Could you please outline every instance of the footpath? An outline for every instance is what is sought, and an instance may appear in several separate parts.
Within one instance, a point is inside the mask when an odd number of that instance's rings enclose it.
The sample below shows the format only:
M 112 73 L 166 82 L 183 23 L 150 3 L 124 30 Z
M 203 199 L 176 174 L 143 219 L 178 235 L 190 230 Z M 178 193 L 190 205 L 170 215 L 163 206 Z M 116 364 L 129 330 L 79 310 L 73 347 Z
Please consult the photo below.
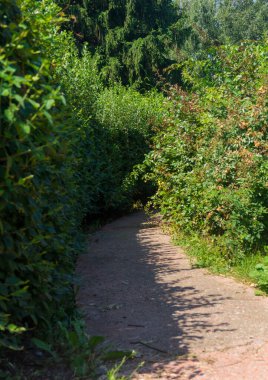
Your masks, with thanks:
M 138 357 L 125 363 L 123 372 L 129 374 L 141 361 L 145 364 L 132 376 L 133 380 L 205 379 L 210 380 L 268 380 L 268 298 L 254 296 L 254 289 L 229 278 L 213 275 L 202 269 L 192 268 L 189 260 L 181 248 L 174 246 L 170 241 L 170 237 L 164 234 L 154 219 L 148 219 L 144 213 L 140 212 L 119 219 L 105 226 L 99 231 L 91 235 L 88 247 L 88 253 L 80 256 L 77 270 L 81 277 L 81 285 L 77 298 L 77 303 L 84 313 L 89 334 L 105 336 L 110 344 L 118 349 L 133 350 L 138 352 Z

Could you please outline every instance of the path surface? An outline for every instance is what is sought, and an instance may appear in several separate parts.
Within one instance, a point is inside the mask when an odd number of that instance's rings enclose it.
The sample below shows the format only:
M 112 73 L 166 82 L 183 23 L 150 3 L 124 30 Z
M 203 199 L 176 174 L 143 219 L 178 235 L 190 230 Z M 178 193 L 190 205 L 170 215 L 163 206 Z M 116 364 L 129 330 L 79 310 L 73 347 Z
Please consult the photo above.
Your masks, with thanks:
M 83 279 L 77 301 L 85 313 L 89 333 L 104 336 L 117 348 L 134 349 L 139 352 L 139 358 L 128 362 L 126 371 L 133 369 L 139 362 L 144 361 L 144 366 L 131 378 L 141 380 L 157 379 L 268 380 L 268 298 L 256 297 L 253 289 L 228 278 L 213 275 L 202 269 L 193 269 L 188 259 L 181 249 L 172 245 L 169 237 L 164 234 L 155 221 L 148 220 L 143 213 L 135 213 L 107 225 L 90 238 L 88 253 L 81 256 L 78 265 L 78 271 Z

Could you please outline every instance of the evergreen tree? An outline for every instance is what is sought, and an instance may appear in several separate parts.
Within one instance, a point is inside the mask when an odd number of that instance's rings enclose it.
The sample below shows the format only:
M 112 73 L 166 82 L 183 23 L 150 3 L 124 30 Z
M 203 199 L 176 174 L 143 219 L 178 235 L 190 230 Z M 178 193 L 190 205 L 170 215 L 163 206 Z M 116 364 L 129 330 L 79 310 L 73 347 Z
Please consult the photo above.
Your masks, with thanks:
M 258 40 L 262 38 L 264 33 L 268 31 L 268 0 L 222 0 L 220 3 L 217 16 L 220 27 L 220 39 L 224 42 L 236 43 L 243 40 Z
M 188 54 L 193 55 L 197 54 L 210 46 L 218 43 L 219 35 L 219 27 L 217 17 L 217 2 L 214 0 L 182 0 L 177 2 L 177 6 L 180 7 L 183 17 L 183 23 L 179 25 L 179 29 L 178 32 L 180 36 L 180 42 L 179 47 Z M 185 33 L 181 33 L 183 29 Z
M 149 87 L 155 85 L 157 78 L 156 74 L 169 64 L 168 56 L 171 39 L 170 27 L 176 20 L 176 12 L 172 0 L 94 0 L 71 0 L 67 3 L 63 0 L 58 0 L 64 11 L 71 16 L 72 24 L 72 29 L 79 43 L 87 42 L 93 53 L 98 57 L 102 75 L 107 80 L 113 81 L 120 79 L 125 84 L 135 84 L 139 87 Z
M 234 44 L 244 40 L 260 40 L 268 30 L 268 0 L 178 0 L 176 4 L 183 14 L 183 23 L 180 24 L 177 32 L 180 36 L 180 48 L 189 55 L 197 55 L 208 47 L 223 44 L 230 43 Z M 187 31 L 187 33 L 181 33 L 182 30 Z

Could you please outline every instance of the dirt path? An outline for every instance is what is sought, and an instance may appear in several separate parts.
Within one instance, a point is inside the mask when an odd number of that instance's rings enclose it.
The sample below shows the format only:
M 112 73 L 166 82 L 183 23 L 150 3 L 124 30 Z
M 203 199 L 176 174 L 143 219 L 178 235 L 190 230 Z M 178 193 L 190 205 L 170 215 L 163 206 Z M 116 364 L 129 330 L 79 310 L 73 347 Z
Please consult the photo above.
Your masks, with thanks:
M 111 344 L 124 349 L 136 349 L 140 354 L 140 358 L 130 361 L 127 367 L 129 371 L 142 361 L 146 363 L 132 379 L 182 379 L 235 380 L 268 380 L 268 298 L 254 296 L 254 289 L 224 277 L 212 275 L 202 269 L 192 269 L 188 259 L 179 248 L 172 245 L 169 239 L 153 221 L 148 221 L 143 213 L 136 213 L 107 225 L 91 237 L 87 254 L 81 256 L 77 267 L 82 277 L 82 283 L 77 302 L 85 312 L 89 333 L 106 336 Z

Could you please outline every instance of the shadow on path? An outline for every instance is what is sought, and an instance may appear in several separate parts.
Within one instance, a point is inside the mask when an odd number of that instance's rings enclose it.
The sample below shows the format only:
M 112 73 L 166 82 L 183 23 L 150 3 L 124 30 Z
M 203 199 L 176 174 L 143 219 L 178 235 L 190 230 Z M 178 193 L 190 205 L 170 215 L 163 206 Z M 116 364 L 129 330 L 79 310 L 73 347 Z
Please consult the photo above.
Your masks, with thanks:
M 211 283 L 210 276 L 206 276 L 202 270 L 192 268 L 179 248 L 173 246 L 155 223 L 147 220 L 143 213 L 137 213 L 118 220 L 106 226 L 90 238 L 88 253 L 81 256 L 78 265 L 78 271 L 82 278 L 82 282 L 77 301 L 84 312 L 89 333 L 105 336 L 112 345 L 118 348 L 135 350 L 139 352 L 140 358 L 129 364 L 130 369 L 140 361 L 145 361 L 145 365 L 139 372 L 146 373 L 154 372 L 160 374 L 168 363 L 184 361 L 184 367 L 177 365 L 171 371 L 171 377 L 167 374 L 161 378 L 180 379 L 185 373 L 185 362 L 187 367 L 187 380 L 202 376 L 202 370 L 195 363 L 193 352 L 200 352 L 210 348 L 211 337 L 213 337 L 211 347 L 217 345 L 217 341 L 224 341 L 225 337 L 234 333 L 237 327 L 229 324 L 229 320 L 221 316 L 224 303 L 232 301 L 231 296 L 217 290 L 212 284 L 206 286 L 207 281 Z

